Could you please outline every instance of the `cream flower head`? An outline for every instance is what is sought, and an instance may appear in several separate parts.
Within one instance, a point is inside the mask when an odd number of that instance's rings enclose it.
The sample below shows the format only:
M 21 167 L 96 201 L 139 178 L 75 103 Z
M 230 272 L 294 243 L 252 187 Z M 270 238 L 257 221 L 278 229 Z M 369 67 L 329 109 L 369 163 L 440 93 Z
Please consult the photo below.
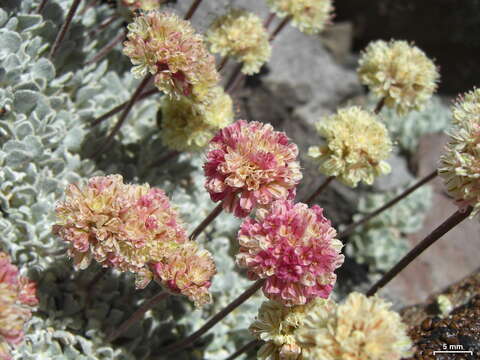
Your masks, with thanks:
M 212 100 L 204 105 L 193 102 L 189 99 L 184 97 L 180 98 L 175 98 L 163 97 L 161 108 L 162 114 L 161 131 L 160 135 L 164 144 L 170 148 L 177 151 L 200 151 L 207 145 L 217 131 L 227 126 L 232 122 L 234 117 L 233 104 L 232 100 L 229 95 L 225 93 L 221 87 L 216 87 L 212 89 L 210 97 Z
M 242 72 L 249 75 L 258 73 L 262 65 L 269 60 L 271 53 L 271 47 L 269 43 L 269 36 L 260 19 L 257 15 L 240 9 L 231 9 L 228 13 L 216 19 L 212 24 L 206 34 L 206 40 L 210 45 L 210 50 L 214 53 L 218 53 L 222 56 L 231 56 L 243 62 Z
M 164 2 L 166 1 L 164 0 L 119 0 L 118 2 L 120 6 L 120 7 L 124 7 L 126 8 L 131 12 L 138 10 L 148 11 L 152 10 L 159 9 Z
M 439 174 L 444 180 L 448 192 L 456 201 L 458 205 L 462 208 L 469 206 L 473 206 L 472 218 L 480 209 L 480 101 L 480 89 L 474 89 L 466 94 L 457 101 L 452 110 L 454 127 L 452 130 L 450 140 L 447 146 L 445 154 L 441 157 L 439 169 Z
M 308 155 L 320 163 L 320 171 L 328 176 L 334 176 L 348 186 L 355 187 L 361 181 L 371 185 L 377 176 L 389 173 L 391 169 L 386 160 L 392 150 L 392 144 L 386 127 L 376 119 L 375 115 L 355 106 L 341 109 L 337 113 L 326 118 L 316 124 L 318 133 L 326 139 L 326 145 L 309 147 Z
M 292 19 L 292 24 L 301 31 L 308 34 L 315 34 L 321 32 L 332 16 L 333 10 L 332 0 L 267 0 L 268 4 L 275 13 L 280 17 L 290 16 Z
M 379 98 L 385 100 L 385 105 L 396 110 L 400 115 L 413 110 L 420 110 L 431 97 L 436 90 L 439 79 L 439 75 L 436 65 L 419 48 L 404 41 L 393 41 L 387 42 L 380 40 L 369 44 L 360 58 L 358 72 L 361 82 L 365 85 Z

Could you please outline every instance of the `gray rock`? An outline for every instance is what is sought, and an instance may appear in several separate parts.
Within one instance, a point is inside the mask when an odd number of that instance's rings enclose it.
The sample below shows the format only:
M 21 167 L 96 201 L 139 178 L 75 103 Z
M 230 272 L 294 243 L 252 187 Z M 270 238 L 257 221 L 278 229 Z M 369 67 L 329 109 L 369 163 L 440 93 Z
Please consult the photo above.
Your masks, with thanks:
M 410 172 L 408 168 L 407 160 L 405 158 L 395 154 L 392 154 L 388 160 L 387 160 L 390 165 L 392 169 L 391 173 L 387 175 L 381 176 L 376 179 L 373 185 L 374 190 L 379 191 L 386 191 L 393 190 L 406 185 L 414 181 L 414 176 Z

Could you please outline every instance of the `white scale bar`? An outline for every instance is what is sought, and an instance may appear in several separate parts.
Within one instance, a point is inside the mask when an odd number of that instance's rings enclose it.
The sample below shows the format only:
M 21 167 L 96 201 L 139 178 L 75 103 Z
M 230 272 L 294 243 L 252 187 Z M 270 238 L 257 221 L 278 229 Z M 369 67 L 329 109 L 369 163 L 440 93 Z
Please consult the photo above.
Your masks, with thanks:
M 473 351 L 434 351 L 433 354 L 434 355 L 441 353 L 458 353 L 469 354 L 473 356 Z

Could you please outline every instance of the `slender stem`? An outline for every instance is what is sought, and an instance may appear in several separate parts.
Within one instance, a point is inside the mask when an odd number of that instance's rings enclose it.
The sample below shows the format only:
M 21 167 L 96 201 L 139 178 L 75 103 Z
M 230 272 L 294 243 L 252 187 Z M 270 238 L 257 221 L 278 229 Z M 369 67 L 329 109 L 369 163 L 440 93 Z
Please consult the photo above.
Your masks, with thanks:
M 272 22 L 275 18 L 276 14 L 272 12 L 272 13 L 269 14 L 266 20 L 265 19 L 263 26 L 264 24 L 265 29 L 267 29 L 267 31 Z
M 119 19 L 119 15 L 115 14 L 113 15 L 112 15 L 106 19 L 97 27 L 89 32 L 88 36 L 92 37 L 111 24 L 116 20 Z
M 96 126 L 105 120 L 112 116 L 116 114 L 126 107 L 128 103 L 128 101 L 125 102 L 117 106 L 108 112 L 96 119 L 91 122 L 92 127 Z M 145 92 L 138 97 L 137 101 L 143 100 L 144 99 L 154 94 L 159 93 L 158 89 L 155 88 Z
M 384 97 L 380 99 L 376 106 L 374 110 L 374 113 L 378 115 L 381 111 L 383 108 L 385 104 L 385 99 L 386 101 L 385 97 Z
M 340 238 L 346 238 L 352 233 L 354 229 L 370 220 L 384 211 L 388 209 L 428 182 L 435 178 L 438 174 L 437 169 L 420 180 L 412 186 L 379 208 L 358 221 L 350 225 L 343 231 L 337 236 Z
M 96 152 L 95 156 L 99 156 L 110 144 L 113 140 L 116 134 L 120 129 L 123 123 L 126 119 L 135 102 L 139 98 L 142 91 L 148 84 L 152 78 L 151 74 L 148 74 L 142 81 L 137 88 L 128 102 L 113 129 L 109 135 L 101 146 Z
M 149 167 L 147 168 L 153 167 L 157 167 L 162 165 L 166 162 L 174 158 L 179 155 L 180 155 L 180 152 L 176 151 L 171 151 L 166 154 L 146 167 Z
M 186 338 L 161 349 L 162 356 L 174 353 L 188 346 L 204 334 L 239 306 L 247 300 L 257 291 L 264 285 L 265 279 L 257 280 L 257 281 L 243 293 L 223 309 L 215 315 L 206 323 L 199 329 Z
M 48 1 L 49 0 L 42 0 L 42 1 L 39 6 L 37 10 L 38 13 L 40 14 L 42 12 Z
M 141 319 L 147 311 L 151 309 L 160 302 L 169 296 L 169 293 L 165 291 L 162 291 L 157 294 L 148 300 L 143 303 L 130 317 L 125 321 L 108 337 L 108 341 L 112 342 L 126 331 L 131 326 L 137 322 L 141 320 Z
M 222 203 L 219 203 L 210 213 L 197 227 L 191 234 L 189 237 L 193 242 L 203 231 L 222 211 L 223 207 Z
M 255 347 L 261 343 L 261 341 L 255 339 L 246 344 L 241 348 L 238 350 L 233 354 L 226 359 L 224 360 L 233 360 L 237 358 L 237 357 L 241 355 L 245 352 L 247 352 Z
M 108 268 L 101 268 L 100 270 L 96 272 L 93 278 L 88 283 L 86 287 L 86 290 L 89 295 L 91 295 L 90 292 L 99 280 L 105 275 L 108 270 Z
M 55 54 L 56 53 L 64 38 L 68 29 L 81 1 L 82 0 L 73 0 L 73 2 L 68 13 L 64 23 L 61 28 L 56 38 L 48 57 L 50 59 L 52 59 Z
M 376 283 L 367 291 L 367 296 L 373 296 L 377 291 L 388 283 L 414 260 L 425 250 L 439 239 L 445 234 L 468 217 L 473 210 L 470 206 L 469 208 L 457 211 L 446 220 L 432 232 L 406 255 L 389 271 Z
M 282 21 L 275 29 L 270 36 L 269 41 L 272 42 L 275 38 L 290 21 L 293 18 L 290 16 L 286 16 Z
M 329 176 L 322 182 L 318 188 L 305 202 L 306 204 L 310 206 L 315 198 L 320 195 L 323 191 L 335 178 L 334 176 Z
M 194 0 L 184 19 L 186 20 L 190 20 L 193 16 L 198 7 L 202 1 L 203 0 Z
M 121 32 L 108 43 L 90 60 L 85 63 L 85 65 L 89 65 L 97 62 L 101 60 L 108 55 L 115 46 L 122 42 L 125 38 L 125 34 L 123 30 Z
M 229 58 L 229 56 L 224 56 L 221 60 L 220 64 L 218 65 L 217 70 L 219 72 L 223 69 L 228 62 Z
M 243 66 L 242 62 L 236 66 L 227 82 L 226 86 L 225 87 L 225 92 L 231 92 L 236 86 L 239 80 L 242 76 L 241 70 Z

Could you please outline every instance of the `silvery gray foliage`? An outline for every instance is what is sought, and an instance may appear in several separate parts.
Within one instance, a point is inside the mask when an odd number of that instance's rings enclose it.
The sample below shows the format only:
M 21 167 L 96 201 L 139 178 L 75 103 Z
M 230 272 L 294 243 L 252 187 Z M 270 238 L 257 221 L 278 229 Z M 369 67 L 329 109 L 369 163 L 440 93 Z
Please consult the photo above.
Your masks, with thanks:
M 67 257 L 65 243 L 51 235 L 55 203 L 61 199 L 67 183 L 84 181 L 93 175 L 105 173 L 120 173 L 129 182 L 146 182 L 164 189 L 178 207 L 189 232 L 215 207 L 203 187 L 202 157 L 187 154 L 169 162 L 168 166 L 152 166 L 151 162 L 167 153 L 157 134 L 158 95 L 136 104 L 115 143 L 107 155 L 94 162 L 84 158 L 114 124 L 116 118 L 111 118 L 93 131 L 87 126 L 91 120 L 128 99 L 138 82 L 130 74 L 128 61 L 115 52 L 99 64 L 84 65 L 119 29 L 107 29 L 89 41 L 84 41 L 86 32 L 112 14 L 112 9 L 104 5 L 90 8 L 82 17 L 76 17 L 53 63 L 45 57 L 72 1 L 49 0 L 42 17 L 35 12 L 38 0 L 6 1 L 0 10 L 0 171 L 0 247 L 11 255 L 15 263 L 28 272 L 28 276 L 37 282 L 40 304 L 29 325 L 24 341 L 14 352 L 14 359 L 146 359 L 164 344 L 180 339 L 193 331 L 253 283 L 237 270 L 233 257 L 237 250 L 232 240 L 240 222 L 229 214 L 224 214 L 198 240 L 214 254 L 218 272 L 212 283 L 213 305 L 197 310 L 183 297 L 171 297 L 146 315 L 142 322 L 134 326 L 117 343 L 108 343 L 105 336 L 130 315 L 142 301 L 159 291 L 159 285 L 153 284 L 143 291 L 135 291 L 132 277 L 109 270 L 92 289 L 88 286 L 98 266 L 79 272 L 73 270 L 71 262 Z M 175 355 L 179 359 L 217 359 L 225 357 L 250 339 L 246 330 L 257 312 L 261 299 L 258 295 L 238 309 L 210 332 L 203 351 L 188 351 Z
M 345 252 L 359 263 L 368 265 L 369 272 L 374 273 L 388 271 L 409 249 L 406 236 L 420 230 L 427 212 L 431 206 L 432 190 L 430 186 L 423 186 L 391 208 L 385 211 L 365 224 L 358 227 L 350 237 Z M 354 216 L 353 221 L 358 221 L 366 215 L 377 209 L 394 197 L 401 193 L 403 188 L 393 192 L 376 194 L 367 194 L 359 200 L 358 213 Z

